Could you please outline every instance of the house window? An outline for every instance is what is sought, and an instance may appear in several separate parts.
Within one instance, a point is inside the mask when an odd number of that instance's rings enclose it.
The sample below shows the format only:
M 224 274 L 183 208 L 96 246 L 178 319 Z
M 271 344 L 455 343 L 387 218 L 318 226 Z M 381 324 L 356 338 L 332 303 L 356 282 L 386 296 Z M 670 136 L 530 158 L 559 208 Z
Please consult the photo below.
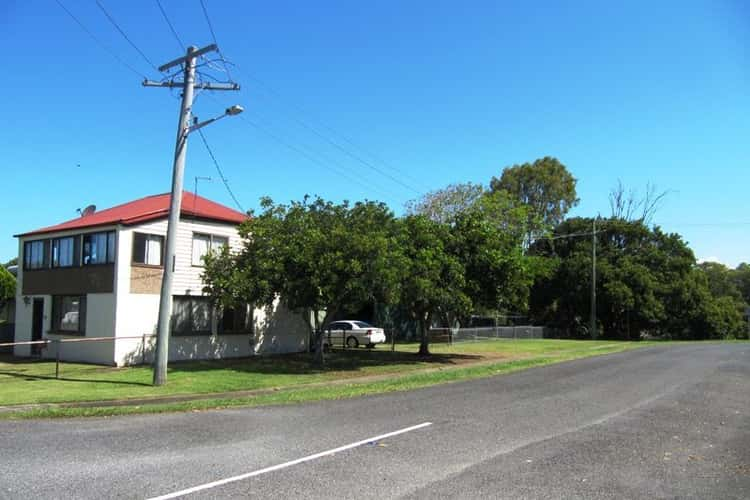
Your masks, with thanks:
M 203 266 L 203 257 L 210 252 L 218 252 L 223 245 L 228 245 L 228 238 L 224 236 L 220 236 L 208 234 L 194 233 L 193 235 L 192 258 L 192 265 L 197 266 Z
M 138 233 L 134 233 L 133 258 L 133 263 L 157 266 L 161 266 L 163 262 L 163 247 L 164 237 L 160 235 Z
M 115 256 L 115 235 L 114 231 L 106 232 L 85 234 L 83 237 L 83 264 L 86 265 L 113 263 Z
M 212 308 L 208 298 L 199 296 L 173 296 L 172 319 L 172 334 L 177 335 L 210 335 L 213 316 L 212 312 Z
M 53 296 L 52 307 L 52 330 L 56 332 L 60 332 L 72 334 L 85 334 L 86 312 L 86 296 Z
M 48 248 L 48 240 L 38 240 L 36 241 L 25 242 L 24 247 L 24 269 L 40 269 L 46 267 Z
M 250 317 L 247 305 L 242 305 L 232 308 L 224 308 L 221 313 L 221 320 L 219 324 L 219 333 L 225 334 L 228 333 L 247 333 L 251 331 L 250 324 Z
M 52 239 L 52 258 L 51 267 L 69 267 L 78 264 L 75 254 L 75 237 L 69 237 Z

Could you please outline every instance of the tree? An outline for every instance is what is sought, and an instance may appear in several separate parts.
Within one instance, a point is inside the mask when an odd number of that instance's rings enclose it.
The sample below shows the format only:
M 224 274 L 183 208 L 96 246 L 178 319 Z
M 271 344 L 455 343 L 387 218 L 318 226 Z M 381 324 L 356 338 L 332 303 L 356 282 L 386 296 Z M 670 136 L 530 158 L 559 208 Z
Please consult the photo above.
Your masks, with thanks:
M 0 266 L 0 310 L 11 300 L 15 297 L 16 289 L 16 279 L 4 266 Z
M 522 205 L 528 208 L 527 217 L 527 245 L 544 232 L 561 223 L 569 210 L 578 204 L 579 200 L 576 194 L 576 180 L 562 163 L 552 157 L 546 157 L 536 160 L 532 163 L 526 163 L 505 168 L 499 178 L 493 177 L 490 184 L 491 191 L 506 191 Z
M 637 191 L 631 189 L 627 191 L 619 178 L 618 183 L 610 192 L 609 197 L 612 218 L 630 221 L 641 221 L 648 225 L 652 222 L 653 217 L 661 203 L 667 195 L 668 191 L 657 192 L 657 189 L 655 185 L 647 183 L 645 193 L 643 197 L 639 197 Z
M 336 204 L 316 197 L 311 203 L 307 197 L 302 201 L 276 205 L 269 198 L 262 201 L 263 213 L 253 216 L 239 227 L 244 247 L 234 255 L 226 249 L 219 255 L 206 257 L 204 275 L 205 291 L 222 304 L 231 305 L 239 301 L 268 306 L 281 299 L 287 308 L 302 315 L 314 340 L 317 363 L 323 364 L 323 328 L 338 312 L 350 312 L 361 308 L 364 304 L 378 302 L 388 304 L 398 299 L 401 262 L 394 215 L 383 203 L 363 202 L 350 206 L 347 202 Z
M 750 264 L 746 263 L 740 263 L 735 270 L 731 271 L 731 277 L 737 288 L 740 292 L 746 304 L 750 305 Z
M 470 298 L 475 309 L 482 309 L 489 312 L 503 312 L 525 310 L 527 305 L 531 276 L 529 265 L 533 262 L 524 256 L 522 245 L 525 232 L 526 208 L 515 206 L 504 191 L 486 194 L 469 207 L 456 214 L 450 230 L 452 235 L 448 246 L 450 253 L 455 256 L 464 268 L 464 293 Z
M 693 253 L 679 235 L 663 233 L 659 228 L 649 228 L 641 221 L 628 221 L 620 219 L 605 219 L 596 224 L 603 230 L 597 235 L 597 319 L 604 336 L 609 338 L 638 339 L 644 334 L 660 335 L 675 338 L 719 338 L 733 333 L 727 325 L 734 320 L 726 314 L 726 304 L 714 302 L 705 274 L 696 267 Z M 535 254 L 554 259 L 556 266 L 549 276 L 536 281 L 532 289 L 532 314 L 535 319 L 574 332 L 579 325 L 585 324 L 590 312 L 591 269 L 591 238 L 585 234 L 592 226 L 592 219 L 575 218 L 567 220 L 554 230 L 555 240 L 538 240 L 530 250 Z
M 447 224 L 452 223 L 459 214 L 472 207 L 485 193 L 484 187 L 478 184 L 466 183 L 464 184 L 453 184 L 441 189 L 429 192 L 416 200 L 410 200 L 405 206 L 407 215 L 424 215 L 434 221 Z
M 465 292 L 464 269 L 457 257 L 449 252 L 451 234 L 447 225 L 438 223 L 424 215 L 409 215 L 400 220 L 400 244 L 405 260 L 405 266 L 401 274 L 401 306 L 408 310 L 413 319 L 417 322 L 420 334 L 420 342 L 419 355 L 429 355 L 429 335 L 428 330 L 435 316 L 460 316 L 467 313 L 471 307 L 471 301 Z
M 697 267 L 705 274 L 710 293 L 715 297 L 729 297 L 738 302 L 742 302 L 743 298 L 742 294 L 733 275 L 733 271 L 729 269 L 723 264 L 716 262 L 702 262 Z
M 19 258 L 15 257 L 4 263 L 2 267 L 8 268 L 8 267 L 19 264 L 18 263 L 18 259 Z

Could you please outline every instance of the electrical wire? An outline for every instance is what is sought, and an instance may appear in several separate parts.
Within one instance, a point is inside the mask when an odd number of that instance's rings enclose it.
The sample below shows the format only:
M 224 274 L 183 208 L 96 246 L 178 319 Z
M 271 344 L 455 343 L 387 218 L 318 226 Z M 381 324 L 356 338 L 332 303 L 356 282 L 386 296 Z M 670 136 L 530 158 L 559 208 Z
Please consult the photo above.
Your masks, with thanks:
M 374 171 L 407 189 L 421 195 L 419 190 L 382 170 L 325 135 L 307 123 L 297 120 L 301 125 L 338 150 Z M 362 185 L 368 189 L 373 189 L 373 185 L 364 183 L 357 178 L 348 176 L 344 172 L 335 170 L 329 165 L 319 160 L 303 149 L 288 142 L 258 124 L 240 116 L 241 119 L 257 129 L 262 131 L 274 140 L 321 166 L 327 169 L 335 171 L 339 175 L 351 181 Z M 204 0 L 200 0 L 202 10 L 214 43 L 219 47 L 218 40 L 205 4 Z M 227 75 L 228 82 L 233 81 L 229 69 L 229 64 L 220 48 L 218 50 L 221 62 Z M 198 76 L 216 81 L 221 80 L 198 71 Z M 201 64 L 216 70 L 221 70 L 213 66 L 213 61 L 207 60 Z M 385 195 L 390 198 L 390 194 Z
M 389 169 L 402 177 L 408 178 L 415 184 L 419 185 L 425 191 L 429 190 L 421 185 L 421 181 L 403 172 L 399 169 L 391 165 L 377 155 L 357 145 L 348 137 L 322 122 L 318 122 L 321 127 L 327 130 L 334 135 L 337 136 L 350 146 L 369 156 L 385 167 Z M 238 68 L 235 66 L 238 73 L 252 80 L 265 89 L 268 94 L 274 97 L 277 101 L 282 102 L 286 100 L 286 104 L 294 110 L 298 115 L 303 116 L 307 114 L 304 109 L 290 101 L 285 99 L 283 95 L 272 87 L 257 77 Z M 323 137 L 322 133 L 317 130 L 307 122 L 295 116 L 290 116 L 295 122 L 317 135 Z M 408 189 L 415 191 L 419 194 L 422 194 L 409 185 Z
M 106 45 L 85 26 L 60 0 L 56 0 L 56 3 L 67 13 L 69 17 L 75 21 L 82 30 L 104 50 L 117 60 L 121 65 L 129 70 L 140 78 L 147 79 L 146 75 L 143 72 L 139 71 L 125 61 L 111 49 Z
M 231 81 L 232 79 L 227 63 L 218 43 L 211 21 L 208 14 L 206 6 L 204 0 L 200 0 L 200 4 L 206 21 L 208 25 L 213 41 L 216 46 L 229 80 Z
M 373 185 L 346 173 L 346 169 L 338 163 L 325 158 L 322 160 L 317 158 L 303 147 L 292 144 L 268 129 L 240 114 L 239 118 L 246 123 L 259 130 L 278 143 L 290 150 L 306 158 L 310 161 L 323 168 L 330 171 L 352 183 L 357 184 L 366 189 L 375 191 L 384 197 L 393 200 L 392 195 Z M 337 164 L 339 168 L 332 167 Z M 322 156 L 319 152 L 317 155 Z
M 420 196 L 423 192 L 400 179 L 386 172 L 347 148 L 322 133 L 318 130 L 302 120 L 296 119 L 299 124 L 338 150 L 343 153 L 402 187 L 415 193 Z M 214 43 L 219 47 L 218 41 L 204 0 L 200 0 L 201 7 L 212 37 Z M 227 74 L 228 81 L 232 81 L 229 65 L 220 48 L 217 48 L 218 52 L 225 71 Z M 253 77 L 257 81 L 270 90 L 270 87 Z M 348 139 L 344 138 L 348 142 L 353 145 Z M 390 167 L 396 171 L 397 169 Z M 278 94 L 274 91 L 273 93 Z
M 292 151 L 304 157 L 310 161 L 323 168 L 330 171 L 352 183 L 357 184 L 365 188 L 376 192 L 385 198 L 394 201 L 398 201 L 393 198 L 392 195 L 374 184 L 365 182 L 361 179 L 347 174 L 346 168 L 338 162 L 329 159 L 319 152 L 314 153 L 309 152 L 310 147 L 297 146 L 286 140 L 270 130 L 256 122 L 249 119 L 244 114 L 237 116 L 240 120 L 265 134 L 273 140 Z M 223 105 L 213 94 L 209 93 L 205 95 L 218 104 Z M 337 164 L 338 168 L 332 166 Z
M 334 173 L 339 176 L 351 182 L 367 189 L 376 191 L 386 198 L 393 199 L 391 195 L 374 186 L 363 181 L 355 177 L 349 175 L 342 169 L 335 168 L 330 164 L 320 160 L 304 149 L 289 142 L 280 137 L 266 128 L 240 114 L 239 118 L 244 122 L 261 131 L 275 141 L 287 148 L 299 154 L 319 166 Z M 334 162 L 329 162 L 333 164 L 339 164 Z
M 197 130 L 208 153 L 211 158 L 222 181 L 229 194 L 241 212 L 245 212 L 242 206 L 232 191 L 228 181 L 224 175 L 222 170 L 212 150 L 207 141 L 206 137 L 201 129 L 197 129 Z
M 160 0 L 156 0 L 159 9 L 164 19 L 171 31 L 174 37 L 183 51 L 186 51 L 186 47 L 180 38 L 178 34 L 173 25 L 168 17 L 166 12 L 161 3 Z
M 158 72 L 158 68 L 145 54 L 127 35 L 108 12 L 100 1 L 101 0 L 95 0 L 97 5 L 111 23 L 125 39 L 141 56 L 152 68 Z

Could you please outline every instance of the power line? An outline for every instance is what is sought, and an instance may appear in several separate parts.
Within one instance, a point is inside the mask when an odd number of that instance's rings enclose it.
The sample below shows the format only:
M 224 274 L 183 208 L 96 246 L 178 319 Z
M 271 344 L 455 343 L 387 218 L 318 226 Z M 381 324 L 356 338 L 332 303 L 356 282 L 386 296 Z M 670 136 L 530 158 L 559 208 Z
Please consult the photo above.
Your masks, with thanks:
M 313 127 L 302 120 L 296 119 L 302 126 L 340 151 L 392 181 L 417 194 L 422 194 L 419 190 L 413 187 L 399 179 L 385 172 L 376 166 L 352 152 L 337 142 L 329 138 Z M 329 169 L 332 169 L 327 165 L 314 158 L 310 154 L 296 146 L 290 144 L 259 125 L 240 116 L 240 118 L 262 131 L 281 144 L 290 149 L 304 156 L 317 164 Z M 204 0 L 200 0 L 201 7 L 212 37 L 214 43 L 218 46 L 216 34 L 211 21 Z M 230 82 L 231 80 L 231 74 L 228 68 L 229 64 L 220 49 L 218 49 L 220 59 Z M 359 184 L 363 184 L 354 178 L 349 177 L 341 172 L 336 172 L 340 175 L 347 178 L 351 181 Z M 205 64 L 211 68 L 211 61 L 208 61 Z M 166 21 L 167 18 L 165 12 L 161 9 Z M 199 72 L 203 77 L 212 78 L 208 76 Z M 364 184 L 370 190 L 373 186 Z M 171 28 L 175 34 L 173 26 L 169 23 Z M 254 80 L 259 81 L 258 79 L 253 77 Z M 267 85 L 263 84 L 266 87 L 270 89 Z M 343 138 L 349 142 L 347 138 Z
M 297 123 L 323 140 L 338 150 L 374 171 L 387 178 L 406 189 L 421 196 L 422 192 L 409 184 L 394 176 L 384 171 L 363 158 L 322 133 L 314 127 L 299 118 L 293 117 L 293 118 Z M 259 81 L 258 79 L 251 76 L 252 80 Z
M 422 192 L 398 178 L 385 172 L 360 156 L 350 151 L 337 142 L 333 140 L 302 120 L 294 118 L 296 121 L 305 128 L 325 141 L 335 148 L 395 183 L 421 196 Z M 215 45 L 219 45 L 209 16 L 207 10 L 204 0 L 200 0 L 201 7 Z M 231 76 L 226 59 L 219 49 L 219 54 L 228 78 L 231 82 Z M 257 81 L 270 90 L 270 87 L 263 83 L 258 79 L 251 76 L 253 80 Z M 348 142 L 353 145 L 348 139 L 344 138 Z M 274 90 L 272 92 L 278 95 Z
M 224 175 L 220 166 L 212 150 L 209 145 L 205 136 L 201 129 L 197 129 L 197 130 L 208 153 L 212 160 L 221 179 L 229 194 L 241 212 L 245 212 L 242 206 L 232 191 L 228 181 Z
M 216 36 L 205 5 L 204 0 L 200 0 L 200 2 L 204 16 L 208 25 L 213 41 L 215 45 L 219 46 Z M 225 69 L 227 76 L 230 81 L 232 80 L 230 72 L 224 56 L 220 49 L 217 49 Z
M 336 174 L 352 183 L 357 184 L 367 189 L 375 191 L 386 198 L 396 201 L 391 195 L 379 187 L 370 183 L 365 183 L 360 179 L 351 176 L 346 173 L 346 168 L 338 162 L 332 161 L 320 152 L 314 152 L 323 159 L 321 160 L 308 151 L 309 147 L 296 146 L 260 124 L 249 119 L 243 114 L 238 116 L 239 119 L 256 129 L 262 132 L 281 145 L 302 156 L 319 166 Z M 219 100 L 208 92 L 207 96 L 217 103 L 222 104 Z M 337 164 L 339 168 L 332 167 Z
M 156 0 L 159 9 L 165 21 L 169 27 L 172 33 L 179 45 L 182 50 L 185 51 L 186 47 L 180 38 L 177 32 L 168 17 L 165 10 L 161 4 L 160 0 Z
M 403 172 L 399 169 L 391 165 L 377 155 L 359 146 L 346 136 L 320 121 L 319 125 L 341 139 L 352 147 L 364 153 L 372 158 L 385 167 L 403 177 L 407 177 L 416 184 L 420 184 L 421 181 Z M 241 70 L 236 68 L 242 75 L 256 82 L 275 98 L 280 102 L 285 100 L 281 93 L 257 77 Z M 317 135 L 322 136 L 320 132 L 316 130 L 308 123 L 298 117 L 292 116 L 292 119 L 301 126 L 311 131 Z M 286 102 L 297 114 L 302 115 L 308 114 L 304 109 L 288 100 Z M 412 187 L 407 188 L 416 191 Z
M 654 225 L 665 226 L 676 226 L 699 227 L 710 227 L 733 226 L 741 226 L 750 225 L 750 221 L 742 222 L 744 221 L 739 221 L 735 222 L 714 222 L 702 223 L 680 222 L 655 222 Z
M 127 35 L 108 12 L 99 0 L 95 0 L 97 5 L 111 23 L 125 39 L 141 56 L 148 64 L 158 72 L 158 68 L 145 54 Z
M 142 72 L 139 71 L 125 61 L 111 49 L 106 45 L 96 36 L 68 9 L 65 6 L 60 0 L 56 0 L 56 3 L 67 13 L 69 17 L 75 21 L 82 30 L 104 50 L 117 60 L 120 64 L 141 78 L 146 79 L 146 75 Z
M 241 115 L 240 119 L 267 135 L 280 144 L 293 151 L 303 156 L 312 162 L 324 168 L 333 172 L 343 178 L 351 182 L 359 185 L 367 189 L 371 189 L 376 191 L 385 197 L 392 199 L 390 194 L 386 193 L 372 184 L 368 184 L 357 178 L 350 176 L 343 171 L 333 167 L 327 163 L 317 158 L 304 149 L 294 145 L 275 134 L 269 130 Z M 339 163 L 329 161 L 330 163 L 337 164 Z

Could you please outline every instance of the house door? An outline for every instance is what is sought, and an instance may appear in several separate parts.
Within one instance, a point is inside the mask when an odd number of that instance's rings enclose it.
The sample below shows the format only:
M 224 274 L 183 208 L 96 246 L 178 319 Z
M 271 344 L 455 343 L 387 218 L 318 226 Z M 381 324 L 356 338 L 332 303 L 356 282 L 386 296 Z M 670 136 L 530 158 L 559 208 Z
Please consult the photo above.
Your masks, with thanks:
M 44 299 L 40 298 L 36 298 L 33 300 L 32 323 L 31 341 L 35 341 L 42 340 L 44 303 Z M 41 344 L 35 344 L 31 346 L 31 355 L 38 355 L 41 351 Z

